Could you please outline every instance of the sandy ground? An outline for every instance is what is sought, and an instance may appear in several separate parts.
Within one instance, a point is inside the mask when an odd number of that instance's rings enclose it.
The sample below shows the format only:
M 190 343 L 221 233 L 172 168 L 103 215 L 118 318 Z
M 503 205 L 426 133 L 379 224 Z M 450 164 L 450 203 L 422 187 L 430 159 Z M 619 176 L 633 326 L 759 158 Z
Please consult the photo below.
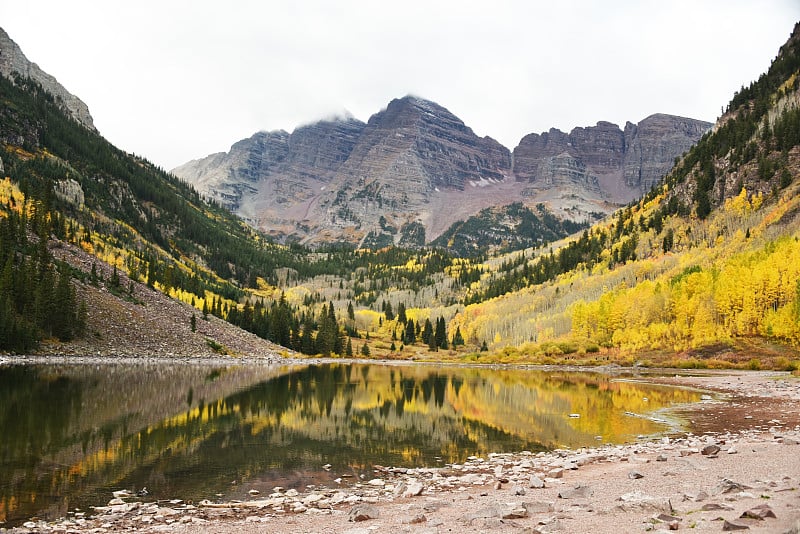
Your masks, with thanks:
M 299 496 L 281 489 L 269 496 L 260 495 L 245 503 L 122 503 L 102 509 L 92 518 L 69 518 L 50 524 L 31 522 L 16 532 L 157 532 L 250 533 L 273 532 L 370 534 L 375 533 L 519 532 L 612 533 L 672 531 L 713 532 L 744 529 L 768 533 L 800 533 L 800 379 L 781 372 L 710 372 L 697 375 L 651 380 L 718 392 L 682 415 L 692 421 L 694 433 L 632 444 L 538 454 L 525 453 L 494 455 L 439 469 L 376 471 L 374 479 L 345 490 L 319 488 Z

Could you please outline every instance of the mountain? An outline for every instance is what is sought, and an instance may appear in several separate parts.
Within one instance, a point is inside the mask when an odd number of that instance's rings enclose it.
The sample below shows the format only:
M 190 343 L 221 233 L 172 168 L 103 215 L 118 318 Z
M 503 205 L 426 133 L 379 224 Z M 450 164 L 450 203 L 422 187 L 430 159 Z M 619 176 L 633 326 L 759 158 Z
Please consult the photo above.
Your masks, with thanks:
M 29 77 L 0 78 L 0 350 L 29 353 L 38 349 L 48 353 L 122 355 L 275 354 L 236 326 L 296 351 L 311 354 L 368 354 L 384 358 L 604 363 L 800 368 L 794 347 L 800 346 L 800 269 L 800 31 L 798 27 L 764 76 L 735 95 L 723 117 L 682 157 L 658 187 L 589 229 L 541 247 L 538 235 L 550 240 L 568 229 L 542 207 L 496 203 L 441 234 L 453 250 L 463 247 L 471 257 L 458 258 L 443 250 L 388 247 L 389 243 L 419 243 L 429 240 L 420 218 L 401 225 L 386 216 L 377 220 L 378 231 L 360 229 L 362 242 L 373 242 L 377 251 L 276 245 L 216 203 L 207 203 L 191 186 L 142 159 L 119 150 L 71 116 L 61 101 Z M 486 196 L 508 187 L 532 187 L 533 174 L 518 180 L 513 168 L 504 180 L 486 178 L 491 160 L 501 168 L 506 154 L 494 141 L 473 134 L 438 108 L 410 96 L 365 124 L 347 117 L 243 142 L 237 156 L 254 168 L 289 169 L 300 185 L 278 180 L 275 187 L 290 201 L 292 192 L 312 191 L 307 210 L 312 215 L 353 172 L 348 163 L 355 152 L 379 169 L 395 170 L 411 160 L 406 176 L 430 181 L 430 192 L 450 195 L 437 211 L 464 209 L 457 201 L 482 184 Z M 601 124 L 602 138 L 590 151 L 585 131 L 580 151 L 541 155 L 566 169 L 613 169 L 599 155 L 615 136 L 613 127 Z M 361 198 L 344 198 L 353 214 L 360 204 L 385 204 L 400 195 L 375 175 L 356 189 Z M 438 151 L 457 150 L 459 159 L 425 167 L 419 156 L 427 138 Z M 502 255 L 483 254 L 474 236 L 498 249 L 538 245 Z M 263 185 L 260 178 L 247 186 L 258 191 Z
M 230 151 L 191 161 L 171 171 L 194 186 L 200 193 L 223 204 L 257 228 L 278 239 L 305 243 L 348 242 L 364 247 L 392 244 L 423 245 L 434 241 L 458 223 L 459 228 L 474 228 L 486 217 L 470 220 L 482 210 L 521 202 L 530 210 L 539 205 L 565 219 L 582 223 L 600 218 L 618 206 L 641 196 L 663 177 L 675 160 L 710 127 L 710 123 L 666 115 L 653 115 L 636 124 L 627 123 L 624 131 L 612 123 L 602 122 L 595 127 L 577 128 L 568 134 L 553 129 L 546 133 L 527 135 L 512 153 L 490 137 L 480 137 L 443 106 L 410 95 L 393 101 L 365 124 L 351 118 L 320 122 L 298 128 L 291 135 L 283 131 L 261 132 L 232 146 Z
M 800 369 L 800 89 L 800 22 L 764 75 L 734 95 L 721 119 L 679 160 L 660 185 L 640 199 L 584 232 L 543 249 L 506 255 L 499 269 L 470 284 L 465 309 L 454 316 L 449 328 L 458 328 L 468 345 L 489 341 L 488 348 L 498 350 L 502 362 L 529 360 L 548 363 L 558 358 L 588 362 L 599 361 L 591 354 L 608 349 L 606 359 L 631 364 L 708 368 L 720 367 Z M 554 154 L 575 144 L 559 133 L 530 139 L 530 146 Z M 621 139 L 609 125 L 598 126 L 608 147 Z
M 88 128 L 94 130 L 93 120 L 86 104 L 77 97 L 69 92 L 52 76 L 41 70 L 38 65 L 29 61 L 18 46 L 1 27 L 0 29 L 0 74 L 10 80 L 16 75 L 32 79 L 41 85 L 43 89 L 52 94 L 63 108 L 78 122 Z
M 536 196 L 553 190 L 564 199 L 573 192 L 589 197 L 596 194 L 598 202 L 604 199 L 616 204 L 624 204 L 639 198 L 657 184 L 672 167 L 676 158 L 690 148 L 713 125 L 707 122 L 664 114 L 654 114 L 636 124 L 626 123 L 624 131 L 614 124 L 600 121 L 595 127 L 575 128 L 568 134 L 556 129 L 540 134 L 528 134 L 513 151 L 515 177 L 529 185 L 525 196 Z

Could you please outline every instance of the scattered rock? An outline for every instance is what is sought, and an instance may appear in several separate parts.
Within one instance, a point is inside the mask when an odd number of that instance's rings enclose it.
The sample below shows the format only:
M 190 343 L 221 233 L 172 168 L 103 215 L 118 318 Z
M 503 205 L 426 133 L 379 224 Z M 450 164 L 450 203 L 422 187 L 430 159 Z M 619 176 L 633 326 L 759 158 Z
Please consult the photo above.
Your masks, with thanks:
M 703 511 L 715 511 L 722 510 L 729 511 L 734 510 L 733 506 L 723 503 L 708 503 L 703 505 L 701 509 Z
M 719 453 L 721 449 L 717 444 L 711 444 L 706 446 L 701 449 L 701 454 L 708 456 L 715 456 Z
M 740 483 L 738 483 L 726 478 L 715 488 L 715 494 L 726 494 L 735 492 L 739 492 L 743 491 L 747 489 L 751 489 L 750 487 Z
M 627 476 L 631 479 L 638 479 L 645 478 L 643 474 L 637 471 L 630 471 Z
M 528 487 L 534 489 L 540 489 L 545 488 L 545 482 L 538 477 L 534 475 L 533 474 L 530 478 Z
M 403 523 L 408 524 L 419 524 L 424 523 L 427 521 L 427 517 L 423 514 L 417 514 L 415 515 L 410 517 L 402 521 Z
M 413 497 L 421 495 L 424 489 L 423 485 L 418 482 L 411 482 L 407 487 L 403 493 L 402 492 L 403 497 Z
M 748 530 L 750 527 L 747 525 L 731 521 L 725 520 L 724 519 L 722 531 Z
M 559 491 L 558 497 L 564 499 L 583 499 L 591 497 L 593 494 L 593 490 L 588 486 L 579 484 L 573 488 L 570 488 Z
M 381 515 L 379 509 L 375 506 L 367 504 L 359 504 L 352 507 L 349 513 L 349 521 L 354 522 L 358 522 L 377 518 Z
M 524 502 L 522 505 L 526 510 L 528 514 L 549 513 L 554 511 L 553 503 L 541 501 L 534 501 L 532 502 Z
M 766 504 L 761 504 L 750 509 L 744 512 L 740 517 L 743 518 L 748 518 L 760 520 L 764 520 L 766 518 L 777 518 L 774 512 L 770 506 Z
M 564 472 L 563 468 L 558 468 L 550 470 L 546 475 L 550 478 L 558 479 L 563 478 L 563 474 Z
M 523 506 L 513 506 L 506 509 L 502 512 L 501 519 L 519 519 L 527 517 L 528 513 L 526 508 Z

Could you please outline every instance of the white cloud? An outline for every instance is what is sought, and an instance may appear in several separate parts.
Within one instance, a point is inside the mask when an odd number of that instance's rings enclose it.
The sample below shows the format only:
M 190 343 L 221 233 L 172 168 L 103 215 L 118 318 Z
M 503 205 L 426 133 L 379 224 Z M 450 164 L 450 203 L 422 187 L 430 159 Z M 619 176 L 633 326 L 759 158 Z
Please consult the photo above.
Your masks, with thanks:
M 392 100 L 411 93 L 439 102 L 481 135 L 491 135 L 512 149 L 523 135 L 556 127 L 564 130 L 608 120 L 621 125 L 659 111 L 713 121 L 733 93 L 763 73 L 800 16 L 797 0 L 737 1 L 570 1 L 547 4 L 510 0 L 494 2 L 413 0 L 392 4 L 370 1 L 142 1 L 132 3 L 46 0 L 0 1 L 1 24 L 29 57 L 87 103 L 101 132 L 121 148 L 143 155 L 166 168 L 221 150 L 259 130 L 286 129 L 346 110 L 364 121 Z

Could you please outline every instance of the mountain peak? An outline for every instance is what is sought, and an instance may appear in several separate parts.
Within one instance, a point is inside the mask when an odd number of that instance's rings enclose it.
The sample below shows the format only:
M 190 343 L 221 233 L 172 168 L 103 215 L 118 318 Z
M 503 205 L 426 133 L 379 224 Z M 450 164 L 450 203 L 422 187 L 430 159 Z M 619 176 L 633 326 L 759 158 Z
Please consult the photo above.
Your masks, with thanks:
M 37 64 L 29 61 L 20 48 L 1 27 L 0 29 L 0 75 L 13 81 L 15 73 L 35 81 L 56 98 L 73 119 L 91 130 L 96 131 L 88 106 L 76 96 L 67 91 L 53 76 L 41 70 Z
M 347 241 L 357 245 L 407 243 L 412 235 L 416 244 L 429 242 L 459 220 L 465 220 L 485 208 L 523 201 L 529 207 L 545 201 L 555 211 L 575 221 L 586 221 L 640 195 L 666 172 L 674 159 L 703 134 L 686 128 L 659 115 L 622 130 L 616 124 L 601 120 L 594 126 L 573 129 L 569 134 L 551 128 L 549 133 L 527 135 L 514 151 L 513 168 L 510 151 L 490 137 L 478 137 L 462 120 L 437 103 L 411 94 L 390 101 L 385 108 L 371 116 L 366 124 L 347 116 L 324 120 L 298 127 L 290 136 L 270 143 L 246 140 L 225 156 L 209 158 L 174 170 L 175 174 L 193 183 L 202 193 L 219 199 L 246 220 L 279 239 L 295 239 L 305 243 Z M 658 161 L 644 168 L 638 158 L 643 155 Z

